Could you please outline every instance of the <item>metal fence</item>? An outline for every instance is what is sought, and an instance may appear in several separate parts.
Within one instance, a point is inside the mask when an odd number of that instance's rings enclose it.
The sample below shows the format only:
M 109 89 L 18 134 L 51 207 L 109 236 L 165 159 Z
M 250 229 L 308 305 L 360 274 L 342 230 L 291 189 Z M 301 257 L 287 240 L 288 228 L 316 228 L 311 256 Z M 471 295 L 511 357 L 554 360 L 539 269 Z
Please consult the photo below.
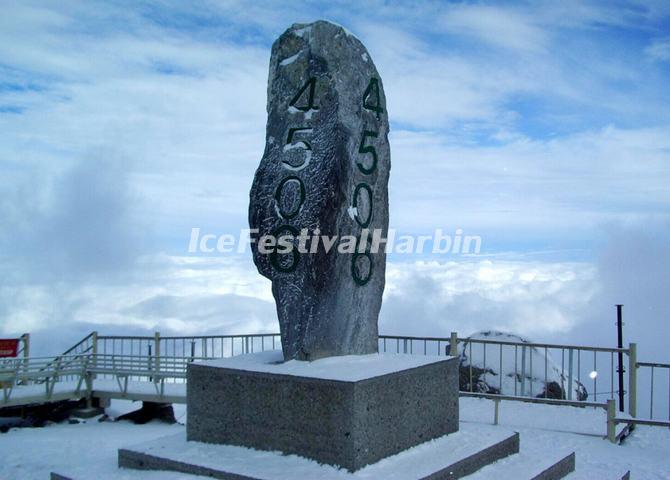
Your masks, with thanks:
M 560 405 L 596 406 L 607 409 L 612 400 L 618 400 L 618 410 L 630 414 L 613 420 L 622 424 L 637 416 L 636 423 L 655 425 L 670 425 L 670 364 L 637 362 L 637 349 L 634 343 L 625 348 L 617 348 L 537 343 L 490 338 L 460 338 L 453 332 L 450 337 L 424 337 L 379 335 L 380 352 L 422 355 L 451 355 L 460 357 L 459 383 L 462 395 Z M 127 380 L 185 383 L 187 364 L 195 360 L 218 358 L 281 348 L 280 334 L 276 333 L 239 335 L 187 336 L 104 336 L 93 332 L 61 355 L 35 364 L 44 370 L 60 369 L 59 380 L 76 380 L 80 378 L 77 371 L 80 359 L 88 357 L 91 370 L 97 378 L 119 378 L 120 371 Z M 644 391 L 641 397 L 649 406 L 647 418 L 638 418 L 638 372 Z M 619 388 L 618 355 L 624 358 L 623 389 Z M 22 380 L 38 383 L 42 381 L 37 374 Z M 13 359 L 17 368 L 21 359 Z M 34 372 L 32 363 L 29 371 Z
M 622 353 L 630 358 L 631 348 L 620 349 L 616 348 L 536 343 L 517 341 L 459 338 L 455 333 L 450 337 L 380 336 L 380 351 L 384 352 L 431 355 L 452 355 L 461 357 L 461 390 L 472 393 L 499 394 L 510 396 L 544 398 L 557 400 L 605 402 L 618 396 L 619 388 L 616 374 L 618 353 Z M 627 400 L 625 407 L 630 405 Z
M 651 420 L 666 421 L 670 427 L 670 364 L 647 362 L 637 362 L 639 393 L 644 392 L 644 396 L 640 395 L 639 408 L 646 418 Z
M 570 403 L 577 401 L 596 403 L 604 407 L 606 400 L 618 398 L 619 391 L 616 372 L 618 353 L 630 358 L 631 348 L 619 349 L 615 348 L 462 338 L 454 334 L 449 337 L 422 337 L 379 335 L 379 348 L 380 352 L 432 355 L 461 355 L 461 391 L 483 396 L 496 394 L 523 399 L 534 398 Z M 85 338 L 80 344 L 100 355 L 125 356 L 145 363 L 164 358 L 193 360 L 199 358 L 222 358 L 242 354 L 281 348 L 280 335 L 276 333 L 264 334 L 202 336 L 161 336 L 158 332 L 153 336 L 99 336 L 94 333 L 89 336 L 93 344 L 89 348 Z M 619 406 L 629 412 L 636 406 L 629 401 L 630 381 L 628 377 L 624 393 L 625 405 Z M 184 381 L 176 376 L 171 381 Z
M 102 354 L 112 354 L 146 356 L 161 356 L 191 358 L 223 358 L 241 354 L 280 348 L 279 334 L 218 335 L 208 336 L 162 336 L 158 332 L 153 336 L 97 336 L 97 343 L 96 352 Z
M 73 356 L 45 357 L 16 358 L 3 362 L 0 366 L 0 387 L 2 391 L 2 404 L 8 404 L 14 392 L 19 389 L 30 389 L 29 395 L 23 397 L 28 400 L 41 401 L 54 399 L 56 392 L 56 386 L 69 379 L 77 379 L 76 391 L 80 390 L 86 377 L 86 370 L 89 358 L 83 355 Z

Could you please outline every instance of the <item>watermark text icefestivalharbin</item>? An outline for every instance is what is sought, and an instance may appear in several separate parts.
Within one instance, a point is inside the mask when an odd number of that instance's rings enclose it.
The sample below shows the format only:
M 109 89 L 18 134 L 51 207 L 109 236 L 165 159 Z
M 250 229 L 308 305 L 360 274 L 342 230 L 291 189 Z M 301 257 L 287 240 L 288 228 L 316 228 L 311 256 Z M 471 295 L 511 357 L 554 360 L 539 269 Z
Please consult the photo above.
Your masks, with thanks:
M 295 249 L 302 254 L 314 254 L 322 250 L 327 253 L 333 250 L 340 254 L 366 253 L 376 253 L 380 251 L 397 254 L 421 254 L 425 253 L 462 255 L 479 254 L 481 250 L 482 240 L 479 235 L 464 235 L 463 230 L 458 227 L 452 235 L 444 233 L 442 229 L 437 229 L 430 235 L 396 235 L 395 229 L 389 229 L 386 237 L 382 236 L 382 229 L 363 229 L 360 236 L 346 235 L 323 235 L 318 228 L 313 231 L 303 228 L 297 236 L 284 232 L 278 236 L 268 235 L 258 236 L 258 229 L 242 229 L 237 235 L 202 233 L 200 228 L 194 227 L 191 231 L 188 249 L 188 253 L 246 253 L 249 246 L 257 243 L 260 254 L 270 254 L 274 252 L 281 254 L 291 253 Z

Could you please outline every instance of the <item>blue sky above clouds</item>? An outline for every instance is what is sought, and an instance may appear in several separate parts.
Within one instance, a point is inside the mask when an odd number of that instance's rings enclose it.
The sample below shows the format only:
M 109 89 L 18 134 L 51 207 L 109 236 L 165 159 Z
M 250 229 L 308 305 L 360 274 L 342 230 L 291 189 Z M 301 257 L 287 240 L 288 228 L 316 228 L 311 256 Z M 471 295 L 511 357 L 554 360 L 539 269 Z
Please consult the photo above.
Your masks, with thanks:
M 8 2 L 0 21 L 0 333 L 46 332 L 63 345 L 86 330 L 114 331 L 237 332 L 277 330 L 269 284 L 255 272 L 249 256 L 187 256 L 191 227 L 214 233 L 234 233 L 246 226 L 249 186 L 263 150 L 267 72 L 271 42 L 293 23 L 326 18 L 346 26 L 365 43 L 384 81 L 392 132 L 391 225 L 402 233 L 428 233 L 436 228 L 482 235 L 481 257 L 392 258 L 380 328 L 387 333 L 445 334 L 487 328 L 507 329 L 536 339 L 612 345 L 613 302 L 625 302 L 630 340 L 647 341 L 649 353 L 662 351 L 658 335 L 668 337 L 667 269 L 670 265 L 670 6 L 667 2 L 120 2 Z

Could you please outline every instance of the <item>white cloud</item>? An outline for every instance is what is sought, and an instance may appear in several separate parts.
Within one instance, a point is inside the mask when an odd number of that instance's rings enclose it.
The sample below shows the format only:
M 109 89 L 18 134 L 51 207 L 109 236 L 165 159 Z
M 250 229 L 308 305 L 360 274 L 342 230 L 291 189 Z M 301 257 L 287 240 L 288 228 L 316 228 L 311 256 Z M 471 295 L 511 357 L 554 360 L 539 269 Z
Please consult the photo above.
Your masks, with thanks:
M 650 44 L 645 50 L 645 53 L 653 59 L 657 60 L 666 61 L 670 61 L 670 36 L 665 38 L 657 39 Z
M 496 240 L 496 235 L 511 235 L 520 243 L 529 232 L 543 232 L 555 238 L 611 221 L 644 217 L 651 211 L 666 216 L 670 205 L 670 193 L 666 187 L 670 172 L 670 127 L 626 130 L 609 127 L 556 139 L 536 140 L 517 138 L 498 146 L 460 145 L 458 140 L 440 133 L 392 132 L 393 170 L 390 180 L 391 225 L 399 229 L 431 230 L 437 227 L 469 228 L 469 233 L 483 235 L 484 253 Z
M 511 237 L 517 253 L 529 253 L 538 237 L 564 251 L 566 238 L 593 243 L 596 227 L 604 222 L 633 223 L 649 215 L 667 219 L 670 137 L 666 76 L 659 65 L 643 60 L 636 49 L 608 35 L 610 24 L 647 37 L 664 14 L 660 4 L 611 7 L 589 2 L 550 2 L 521 6 L 446 5 L 435 3 L 393 8 L 380 1 L 373 4 L 281 5 L 270 2 L 204 2 L 197 6 L 122 6 L 99 3 L 60 3 L 55 11 L 39 4 L 11 3 L 0 21 L 0 105 L 18 113 L 0 113 L 0 190 L 2 273 L 0 288 L 1 329 L 6 333 L 30 330 L 54 333 L 58 328 L 140 331 L 160 329 L 197 333 L 209 328 L 219 331 L 275 330 L 269 283 L 256 274 L 248 258 L 238 265 L 225 260 L 176 258 L 156 252 L 186 249 L 190 227 L 201 226 L 217 233 L 230 233 L 245 225 L 249 185 L 263 150 L 267 70 L 270 42 L 293 21 L 309 21 L 323 15 L 348 26 L 365 42 L 384 80 L 392 127 L 391 223 L 396 229 L 413 231 L 457 226 L 484 237 L 484 250 L 500 237 Z M 601 285 L 591 264 L 494 260 L 391 266 L 382 328 L 405 327 L 395 310 L 416 322 L 402 332 L 433 334 L 493 327 L 515 330 L 539 340 L 575 332 Z M 646 52 L 662 58 L 666 39 L 659 39 Z M 657 289 L 650 288 L 649 303 L 664 298 Z M 41 249 L 36 256 L 24 255 L 26 246 Z M 65 258 L 58 267 L 38 261 Z
M 237 256 L 223 257 L 184 257 L 148 256 L 140 260 L 142 275 L 131 274 L 115 284 L 102 281 L 80 285 L 75 291 L 65 285 L 54 291 L 53 284 L 36 281 L 20 288 L 0 287 L 0 298 L 7 309 L 2 326 L 2 334 L 17 334 L 29 329 L 39 337 L 66 324 L 81 329 L 97 329 L 104 333 L 111 331 L 161 331 L 165 334 L 253 333 L 278 331 L 276 313 L 269 282 L 256 272 L 250 258 Z M 380 321 L 381 332 L 389 334 L 446 335 L 454 329 L 463 335 L 484 328 L 496 328 L 534 337 L 569 331 L 579 319 L 573 315 L 585 307 L 597 288 L 594 282 L 594 268 L 588 264 L 495 260 L 389 262 L 387 269 L 387 283 Z M 51 347 L 52 351 L 69 346 L 61 344 Z
M 493 260 L 399 263 L 390 264 L 387 271 L 387 285 L 379 329 L 384 333 L 402 335 L 448 336 L 450 331 L 457 331 L 461 337 L 483 329 L 494 329 L 511 332 L 532 338 L 546 338 L 550 335 L 566 334 L 579 322 L 580 314 L 597 291 L 596 272 L 593 266 L 588 264 Z
M 535 23 L 532 16 L 508 8 L 479 5 L 451 5 L 440 21 L 446 31 L 476 37 L 490 45 L 529 52 L 544 52 L 549 42 L 549 33 Z

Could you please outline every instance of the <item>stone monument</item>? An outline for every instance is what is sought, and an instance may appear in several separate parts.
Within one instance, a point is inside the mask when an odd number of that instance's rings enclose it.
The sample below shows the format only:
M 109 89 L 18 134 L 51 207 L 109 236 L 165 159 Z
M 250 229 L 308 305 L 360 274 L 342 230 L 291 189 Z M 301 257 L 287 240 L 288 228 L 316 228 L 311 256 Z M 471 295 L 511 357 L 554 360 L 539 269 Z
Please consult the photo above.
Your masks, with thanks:
M 310 360 L 335 355 L 374 353 L 378 348 L 377 325 L 385 279 L 385 252 L 372 250 L 372 231 L 386 239 L 388 226 L 388 182 L 390 167 L 389 128 L 383 84 L 370 55 L 358 39 L 341 27 L 324 21 L 311 24 L 295 24 L 279 37 L 272 49 L 268 87 L 266 142 L 264 154 L 254 179 L 250 194 L 249 221 L 252 232 L 254 261 L 260 273 L 271 280 L 278 313 L 284 359 Z M 355 238 L 357 242 L 345 253 L 335 246 L 328 250 L 321 244 L 305 246 L 300 253 L 297 240 L 291 252 L 281 253 L 279 247 L 268 253 L 260 252 L 259 241 L 263 236 L 296 238 L 303 232 L 340 239 Z
M 377 322 L 384 287 L 385 253 L 374 250 L 368 229 L 386 235 L 388 224 L 387 186 L 390 164 L 386 102 L 380 76 L 362 43 L 341 27 L 325 21 L 293 25 L 273 44 L 268 89 L 268 118 L 265 151 L 251 189 L 249 220 L 255 231 L 254 261 L 260 273 L 271 279 L 281 329 L 282 349 L 189 364 L 187 376 L 187 432 L 119 451 L 120 467 L 173 470 L 225 479 L 368 478 L 456 479 L 519 449 L 518 433 L 493 431 L 479 442 L 474 432 L 459 430 L 458 357 L 378 354 Z M 354 250 L 300 249 L 303 236 L 321 235 L 353 238 Z M 264 238 L 284 239 L 266 252 Z
M 382 82 L 370 55 L 359 40 L 343 28 L 323 20 L 310 24 L 295 24 L 279 37 L 272 49 L 268 87 L 268 116 L 265 151 L 250 191 L 249 222 L 254 231 L 253 258 L 260 273 L 271 279 L 280 324 L 283 355 L 275 352 L 192 365 L 189 369 L 188 388 L 189 406 L 187 428 L 189 440 L 237 445 L 292 453 L 353 471 L 425 441 L 458 430 L 457 364 L 453 359 L 424 358 L 420 363 L 404 356 L 398 363 L 379 355 L 377 324 L 384 286 L 385 252 L 373 249 L 370 229 L 386 237 L 388 225 L 388 181 L 390 166 L 387 111 Z M 301 245 L 301 234 L 314 240 L 314 234 L 338 239 L 353 238 L 353 251 L 316 245 Z M 281 251 L 278 239 L 284 235 L 292 249 Z M 264 249 L 267 237 L 274 248 Z M 210 395 L 199 394 L 205 388 Z

